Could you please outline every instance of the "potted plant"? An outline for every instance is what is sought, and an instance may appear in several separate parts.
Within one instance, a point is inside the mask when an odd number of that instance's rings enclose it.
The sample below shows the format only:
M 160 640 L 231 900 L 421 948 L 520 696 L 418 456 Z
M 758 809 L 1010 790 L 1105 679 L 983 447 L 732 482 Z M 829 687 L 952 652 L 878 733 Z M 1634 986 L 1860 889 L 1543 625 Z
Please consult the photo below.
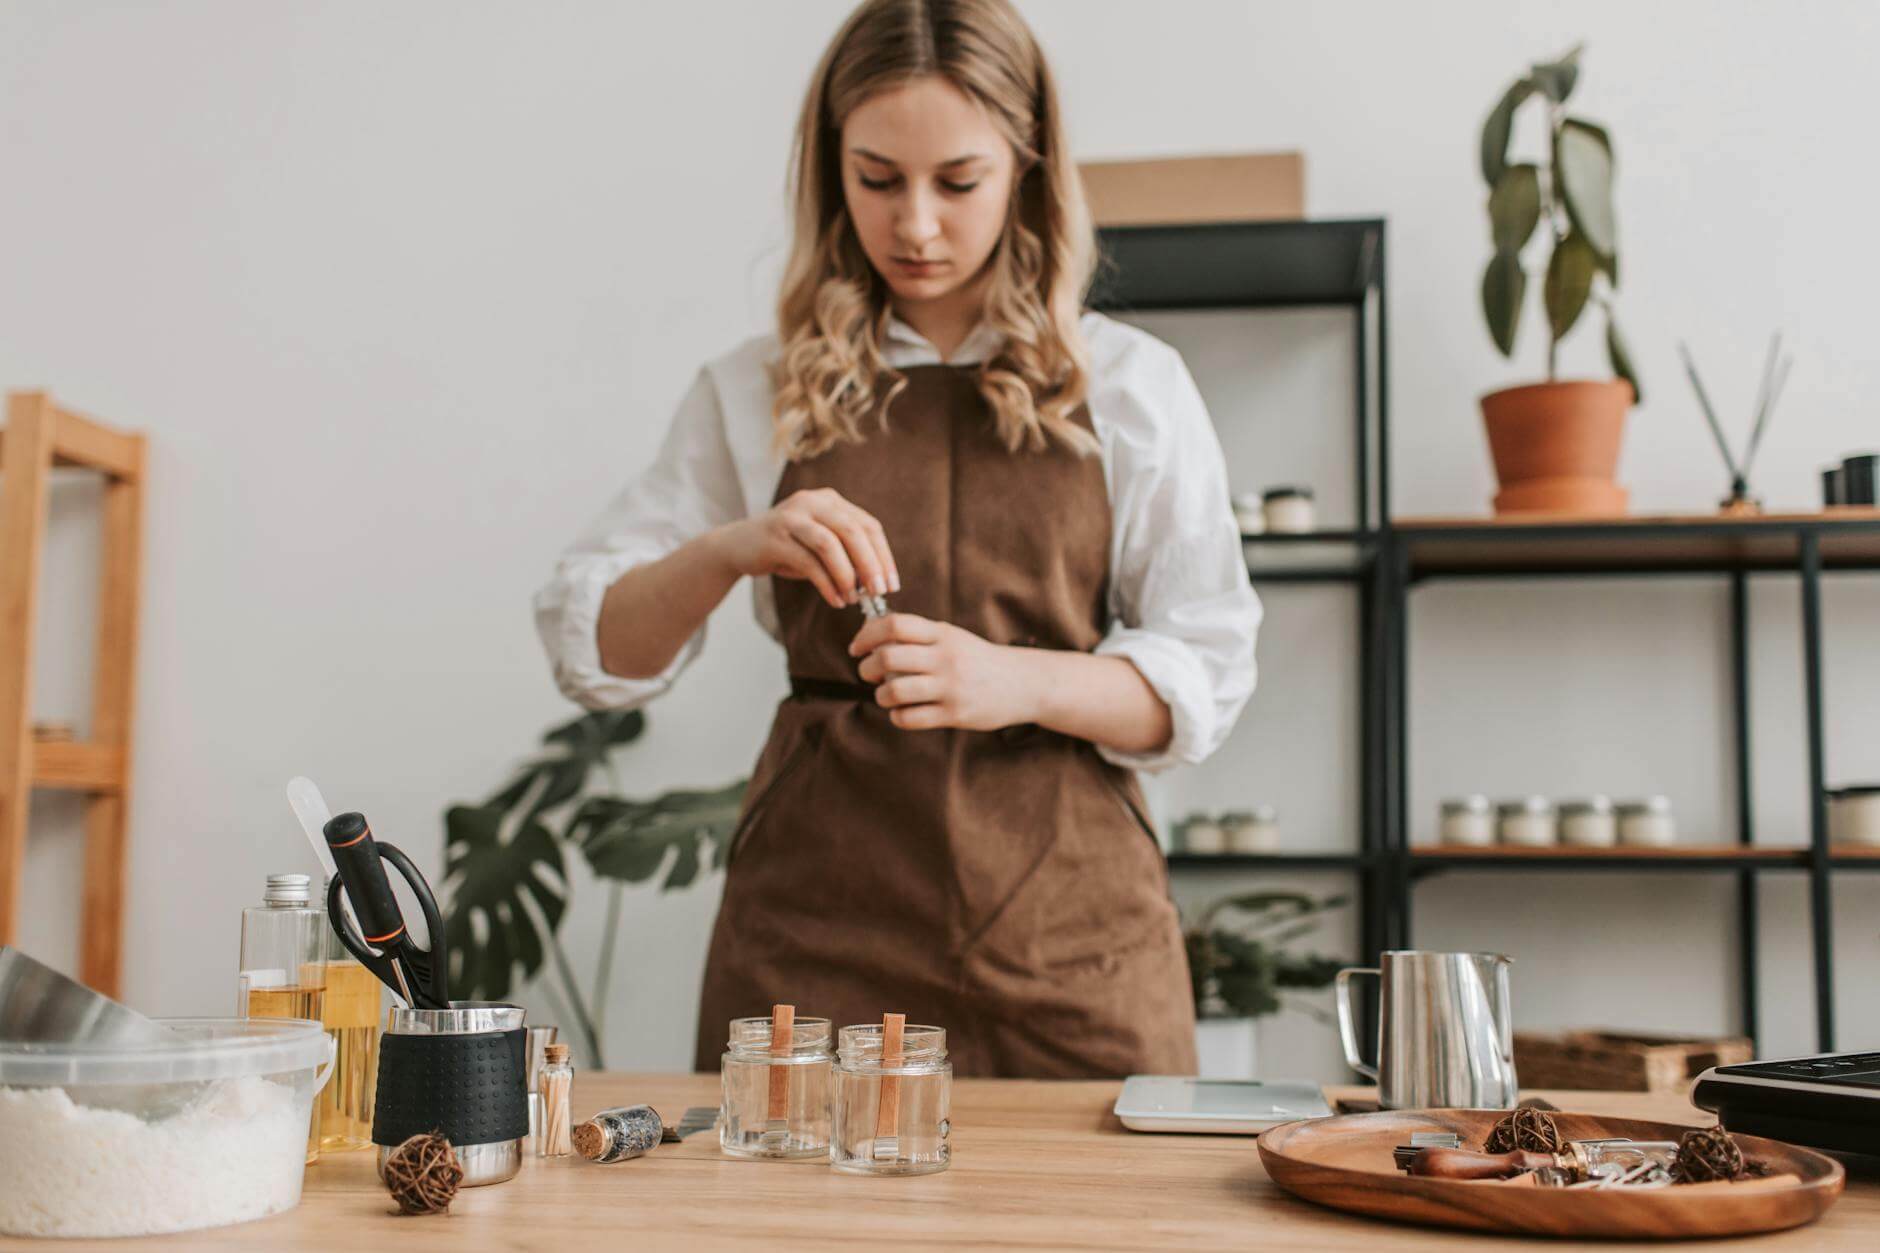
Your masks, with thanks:
M 1612 312 L 1619 269 L 1612 192 L 1614 163 L 1611 141 L 1604 127 L 1566 113 L 1565 104 L 1577 81 L 1579 46 L 1557 61 L 1536 65 L 1506 91 L 1488 116 L 1481 135 L 1481 168 L 1487 186 L 1493 253 L 1482 278 L 1482 305 L 1489 331 L 1502 355 L 1512 358 L 1528 285 L 1521 253 L 1538 230 L 1548 241 L 1541 298 L 1548 324 L 1547 381 L 1490 392 L 1481 402 L 1500 489 L 1493 504 L 1497 512 L 1540 511 L 1589 515 L 1624 514 L 1628 495 L 1615 478 L 1626 413 L 1639 398 L 1638 380 Z M 1607 352 L 1615 379 L 1560 380 L 1557 373 L 1557 347 L 1591 303 L 1604 314 Z M 1509 147 L 1515 115 L 1531 99 L 1544 105 L 1550 147 L 1546 162 L 1510 162 Z
M 660 878 L 662 891 L 696 883 L 704 869 L 722 867 L 742 803 L 745 780 L 711 791 L 680 790 L 641 800 L 624 795 L 612 758 L 643 735 L 647 724 L 643 712 L 587 713 L 544 734 L 540 753 L 524 762 L 505 785 L 480 804 L 452 806 L 446 814 L 445 928 L 454 998 L 509 1000 L 517 974 L 525 981 L 549 974 L 542 985 L 591 1067 L 602 1067 L 607 997 L 626 886 Z M 608 910 L 590 992 L 585 994 L 560 937 L 569 899 L 568 852 L 582 855 L 594 876 L 609 881 Z
M 1259 1019 L 1293 1007 L 1329 1025 L 1326 1013 L 1293 994 L 1328 987 L 1345 962 L 1315 954 L 1297 954 L 1286 951 L 1287 945 L 1316 929 L 1323 912 L 1347 903 L 1344 897 L 1315 898 L 1295 892 L 1264 892 L 1223 897 L 1209 905 L 1185 936 L 1197 1025 L 1197 1050 L 1202 1078 L 1252 1078 L 1255 1070 L 1255 1025 Z

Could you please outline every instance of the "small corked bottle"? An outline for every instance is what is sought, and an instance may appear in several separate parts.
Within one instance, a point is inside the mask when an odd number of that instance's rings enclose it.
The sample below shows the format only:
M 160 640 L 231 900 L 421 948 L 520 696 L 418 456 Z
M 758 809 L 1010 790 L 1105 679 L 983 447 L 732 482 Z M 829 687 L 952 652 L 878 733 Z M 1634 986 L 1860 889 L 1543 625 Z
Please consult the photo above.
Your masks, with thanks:
M 609 1163 L 631 1159 L 643 1155 L 662 1141 L 663 1126 L 657 1111 L 646 1104 L 600 1111 L 587 1121 L 574 1128 L 572 1135 L 574 1148 L 581 1156 L 599 1163 Z
M 570 1097 L 573 1071 L 569 1060 L 570 1048 L 563 1044 L 550 1044 L 545 1047 L 545 1062 L 539 1078 L 542 1110 L 538 1139 L 538 1155 L 544 1157 L 563 1157 L 573 1153 Z

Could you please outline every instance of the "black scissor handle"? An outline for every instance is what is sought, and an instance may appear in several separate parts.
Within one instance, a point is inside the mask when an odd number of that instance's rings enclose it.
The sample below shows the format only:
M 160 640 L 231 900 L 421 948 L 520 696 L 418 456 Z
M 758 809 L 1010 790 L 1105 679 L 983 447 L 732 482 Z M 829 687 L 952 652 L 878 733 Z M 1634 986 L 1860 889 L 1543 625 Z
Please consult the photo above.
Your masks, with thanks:
M 391 862 L 417 898 L 426 923 L 428 948 L 419 949 L 407 930 L 404 939 L 406 954 L 421 986 L 413 988 L 437 1002 L 428 1008 L 449 1008 L 447 950 L 444 942 L 445 924 L 428 882 L 412 861 L 396 846 L 381 843 L 378 847 L 383 860 Z
M 395 846 L 375 842 L 362 815 L 348 812 L 327 823 L 325 835 L 335 858 L 337 872 L 327 898 L 329 920 L 344 946 L 384 983 L 417 1008 L 448 1009 L 448 976 L 442 917 L 427 881 L 412 861 Z M 419 948 L 406 926 L 383 866 L 389 861 L 413 892 L 426 919 L 430 948 Z M 365 934 L 351 924 L 341 905 L 342 888 Z
M 403 974 L 390 954 L 382 954 L 370 948 L 348 918 L 342 905 L 344 881 L 335 875 L 329 886 L 326 905 L 330 924 L 345 948 L 383 983 L 403 996 L 407 989 Z

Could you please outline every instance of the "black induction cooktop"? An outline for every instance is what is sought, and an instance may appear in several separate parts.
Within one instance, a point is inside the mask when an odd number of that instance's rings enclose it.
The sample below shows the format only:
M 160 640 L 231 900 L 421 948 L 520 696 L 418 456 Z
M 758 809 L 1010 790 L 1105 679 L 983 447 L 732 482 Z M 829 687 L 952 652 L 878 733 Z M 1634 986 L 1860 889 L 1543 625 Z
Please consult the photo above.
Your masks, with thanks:
M 1694 1104 L 1716 1113 L 1726 1130 L 1844 1152 L 1880 1155 L 1880 1051 L 1821 1055 L 1778 1061 L 1764 1061 L 1710 1068 L 1696 1078 L 1691 1097 Z

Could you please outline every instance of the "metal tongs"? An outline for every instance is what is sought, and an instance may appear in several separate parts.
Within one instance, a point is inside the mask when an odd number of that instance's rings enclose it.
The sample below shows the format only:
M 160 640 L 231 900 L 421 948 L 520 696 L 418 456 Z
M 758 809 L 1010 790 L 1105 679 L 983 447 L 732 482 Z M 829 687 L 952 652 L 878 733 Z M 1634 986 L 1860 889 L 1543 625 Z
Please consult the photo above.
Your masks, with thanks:
M 450 1008 L 443 920 L 428 882 L 408 857 L 395 846 L 376 842 L 362 813 L 346 812 L 325 823 L 323 834 L 337 871 L 328 891 L 327 908 L 329 921 L 347 949 L 412 1008 L 437 1010 Z M 430 948 L 421 948 L 411 936 L 384 868 L 389 860 L 416 897 L 424 914 Z M 342 890 L 359 924 L 356 930 L 342 907 Z

